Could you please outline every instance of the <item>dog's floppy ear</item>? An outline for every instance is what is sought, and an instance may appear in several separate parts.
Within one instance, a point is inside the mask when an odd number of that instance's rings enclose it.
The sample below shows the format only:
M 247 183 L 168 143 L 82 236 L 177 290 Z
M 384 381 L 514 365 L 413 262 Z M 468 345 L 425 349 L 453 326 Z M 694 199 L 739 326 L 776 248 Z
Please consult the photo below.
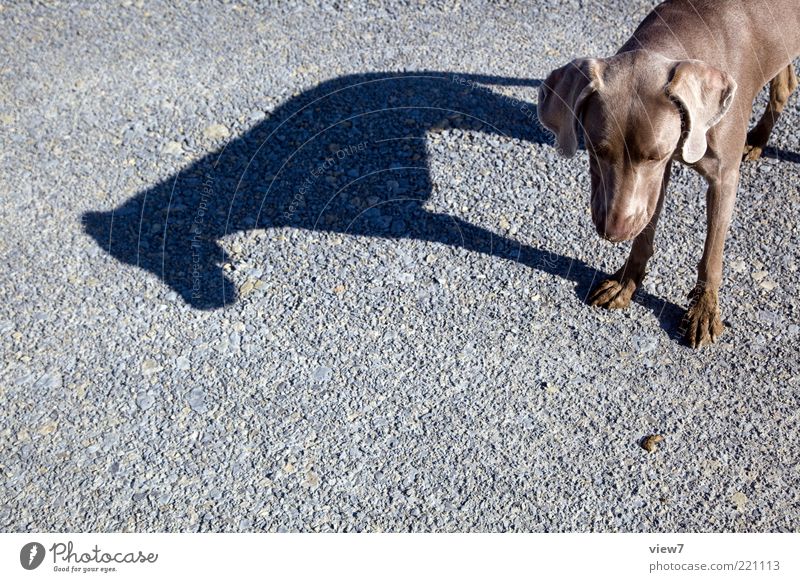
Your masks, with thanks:
M 717 124 L 730 108 L 737 86 L 735 80 L 726 73 L 699 60 L 685 60 L 677 63 L 674 68 L 672 78 L 666 87 L 667 95 L 677 101 L 684 114 L 685 134 L 681 153 L 684 162 L 691 164 L 697 162 L 704 156 L 707 149 L 706 133 L 712 127 Z
M 576 153 L 578 142 L 578 127 L 580 123 L 580 112 L 586 97 L 602 87 L 602 76 L 603 62 L 598 59 L 583 58 L 574 60 L 561 68 L 554 70 L 540 86 L 537 113 L 539 120 L 545 128 L 554 133 L 558 152 L 567 157 L 571 157 Z

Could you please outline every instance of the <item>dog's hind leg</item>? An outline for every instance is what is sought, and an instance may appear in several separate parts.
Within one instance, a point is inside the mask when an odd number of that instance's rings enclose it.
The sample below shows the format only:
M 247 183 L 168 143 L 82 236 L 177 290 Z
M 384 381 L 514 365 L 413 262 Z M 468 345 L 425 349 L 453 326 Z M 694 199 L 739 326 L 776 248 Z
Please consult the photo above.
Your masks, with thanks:
M 744 147 L 743 160 L 754 160 L 760 157 L 763 149 L 766 145 L 771 132 L 791 94 L 798 85 L 798 81 L 792 63 L 785 68 L 770 81 L 769 102 L 763 115 L 757 124 L 747 135 L 746 143 Z

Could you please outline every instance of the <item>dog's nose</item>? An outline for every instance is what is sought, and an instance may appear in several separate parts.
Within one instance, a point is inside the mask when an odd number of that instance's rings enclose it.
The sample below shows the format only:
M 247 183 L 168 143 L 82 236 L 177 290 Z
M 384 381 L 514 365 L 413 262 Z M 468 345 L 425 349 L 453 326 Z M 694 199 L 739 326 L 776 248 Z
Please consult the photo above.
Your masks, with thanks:
M 611 242 L 620 242 L 632 239 L 637 235 L 640 229 L 638 227 L 638 215 L 629 215 L 624 217 L 606 217 L 597 221 L 595 225 L 598 233 L 601 237 Z

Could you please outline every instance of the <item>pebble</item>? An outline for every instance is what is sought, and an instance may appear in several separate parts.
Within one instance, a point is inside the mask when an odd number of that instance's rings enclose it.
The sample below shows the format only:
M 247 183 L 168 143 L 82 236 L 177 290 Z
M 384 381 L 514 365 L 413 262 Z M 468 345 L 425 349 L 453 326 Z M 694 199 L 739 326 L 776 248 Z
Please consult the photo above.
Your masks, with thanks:
M 730 262 L 730 268 L 735 272 L 740 273 L 745 271 L 747 267 L 745 261 L 741 258 L 737 258 Z
M 188 402 L 193 411 L 201 414 L 207 412 L 208 408 L 205 401 L 205 393 L 202 388 L 196 387 L 189 392 L 188 398 Z
M 141 371 L 144 376 L 150 376 L 162 370 L 162 368 L 155 360 L 151 359 L 145 359 L 141 365 Z
M 741 492 L 736 492 L 731 495 L 731 501 L 735 504 L 737 511 L 743 512 L 749 500 L 745 494 Z
M 648 336 L 638 335 L 633 337 L 633 343 L 639 353 L 647 353 L 652 351 L 656 349 L 658 345 L 658 338 L 653 336 Z
M 36 388 L 50 389 L 50 390 L 62 388 L 62 377 L 60 373 L 56 372 L 48 372 L 40 377 L 36 382 L 34 386 Z
M 150 393 L 146 391 L 140 391 L 136 397 L 136 404 L 143 410 L 149 410 L 154 405 L 155 401 L 154 396 Z
M 778 283 L 769 279 L 764 279 L 759 283 L 761 287 L 768 291 L 771 291 L 775 289 L 778 285 Z
M 174 141 L 168 141 L 164 146 L 161 151 L 162 154 L 167 155 L 176 156 L 180 155 L 184 153 L 181 143 Z
M 650 453 L 657 451 L 660 443 L 664 440 L 664 436 L 657 434 L 652 435 L 645 436 L 641 441 L 641 447 Z
M 51 434 L 56 431 L 58 427 L 58 423 L 53 420 L 48 420 L 41 425 L 37 431 L 41 435 L 47 435 Z
M 318 366 L 314 371 L 312 375 L 312 379 L 317 382 L 323 382 L 327 381 L 331 378 L 333 371 L 332 369 L 326 366 Z
M 227 139 L 230 135 L 230 131 L 225 125 L 219 124 L 213 124 L 203 129 L 203 134 L 206 139 L 213 140 Z
M 407 284 L 413 283 L 415 280 L 415 274 L 410 272 L 406 272 L 397 274 L 397 279 L 400 283 Z

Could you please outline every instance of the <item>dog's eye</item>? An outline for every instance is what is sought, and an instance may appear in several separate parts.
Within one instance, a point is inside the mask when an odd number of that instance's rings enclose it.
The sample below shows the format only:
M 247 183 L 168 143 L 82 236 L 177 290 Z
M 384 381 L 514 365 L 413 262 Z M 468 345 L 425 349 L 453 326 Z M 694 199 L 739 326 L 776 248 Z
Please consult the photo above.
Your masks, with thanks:
M 608 157 L 610 153 L 610 149 L 604 144 L 599 144 L 599 145 L 592 147 L 590 145 L 590 149 L 595 156 L 603 158 L 604 157 Z

